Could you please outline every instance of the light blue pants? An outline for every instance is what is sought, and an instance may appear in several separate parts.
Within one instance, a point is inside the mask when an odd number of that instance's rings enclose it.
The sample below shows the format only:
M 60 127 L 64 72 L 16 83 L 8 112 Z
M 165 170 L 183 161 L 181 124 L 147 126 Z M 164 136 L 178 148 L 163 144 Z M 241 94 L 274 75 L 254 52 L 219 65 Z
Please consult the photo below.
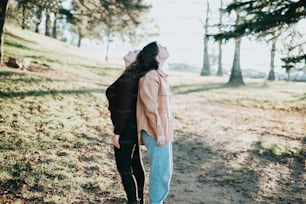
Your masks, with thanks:
M 144 131 L 142 131 L 142 139 L 147 148 L 147 152 L 151 166 L 150 171 L 149 182 L 149 186 L 150 204 L 162 204 L 164 199 L 166 198 L 169 192 L 171 178 L 173 170 L 172 144 L 170 141 L 161 147 L 158 146 L 155 138 L 151 137 Z

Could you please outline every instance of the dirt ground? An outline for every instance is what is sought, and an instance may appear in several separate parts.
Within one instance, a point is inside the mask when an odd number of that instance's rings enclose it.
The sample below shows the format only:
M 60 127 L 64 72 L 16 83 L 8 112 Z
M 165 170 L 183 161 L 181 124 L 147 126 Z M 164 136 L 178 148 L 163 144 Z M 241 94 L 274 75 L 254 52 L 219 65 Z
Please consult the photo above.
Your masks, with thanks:
M 174 104 L 176 115 L 176 140 L 173 145 L 174 153 L 174 171 L 170 194 L 166 203 L 180 204 L 189 203 L 210 203 L 214 204 L 241 203 L 306 203 L 305 178 L 305 150 L 301 157 L 289 156 L 276 156 L 262 148 L 262 144 L 268 143 L 288 146 L 293 149 L 305 149 L 306 121 L 304 114 L 272 110 L 265 110 L 211 102 L 203 97 L 188 97 L 184 95 L 174 94 Z

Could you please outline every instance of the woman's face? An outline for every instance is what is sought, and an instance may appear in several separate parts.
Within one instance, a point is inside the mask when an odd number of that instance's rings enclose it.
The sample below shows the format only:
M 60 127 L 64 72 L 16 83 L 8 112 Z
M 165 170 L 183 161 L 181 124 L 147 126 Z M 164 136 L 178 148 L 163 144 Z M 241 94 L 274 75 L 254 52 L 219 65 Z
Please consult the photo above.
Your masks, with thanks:
M 160 44 L 158 44 L 159 53 L 158 53 L 157 57 L 158 61 L 162 61 L 166 60 L 169 56 L 169 54 L 167 48 L 168 47 L 163 46 Z
M 133 63 L 136 59 L 139 52 L 138 50 L 133 50 L 135 51 L 129 51 L 124 57 L 125 62 L 128 64 L 129 64 Z

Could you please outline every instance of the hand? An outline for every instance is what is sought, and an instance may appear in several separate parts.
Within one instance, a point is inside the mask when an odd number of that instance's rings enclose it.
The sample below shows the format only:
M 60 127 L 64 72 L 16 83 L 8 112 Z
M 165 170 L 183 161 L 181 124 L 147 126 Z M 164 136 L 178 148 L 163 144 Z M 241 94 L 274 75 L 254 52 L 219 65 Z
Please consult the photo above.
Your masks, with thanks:
M 158 136 L 157 139 L 157 146 L 161 147 L 162 146 L 165 144 L 165 137 L 163 136 Z
M 112 139 L 113 141 L 113 145 L 118 149 L 120 149 L 120 146 L 119 141 L 120 135 L 114 135 Z

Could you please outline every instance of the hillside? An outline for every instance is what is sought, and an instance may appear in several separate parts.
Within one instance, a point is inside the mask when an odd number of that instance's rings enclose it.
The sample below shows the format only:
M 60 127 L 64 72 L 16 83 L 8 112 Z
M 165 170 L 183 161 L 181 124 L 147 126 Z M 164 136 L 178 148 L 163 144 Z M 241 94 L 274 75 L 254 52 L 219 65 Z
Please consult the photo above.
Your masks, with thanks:
M 120 74 L 122 67 L 91 58 L 77 48 L 37 34 L 8 25 L 6 29 L 5 38 L 5 55 L 15 57 L 28 57 L 32 59 L 31 69 L 27 71 L 0 66 L 0 203 L 125 203 L 125 197 L 115 165 L 111 141 L 112 129 L 104 92 L 106 87 Z M 231 203 L 306 203 L 305 183 L 306 99 L 306 84 L 280 81 L 270 82 L 263 80 L 245 79 L 247 86 L 238 88 L 226 86 L 227 77 L 201 77 L 193 73 L 184 73 L 170 72 L 169 81 L 173 94 L 173 104 L 175 112 L 175 140 L 173 144 L 174 162 L 174 172 L 167 204 Z M 148 176 L 148 166 L 145 146 L 142 150 Z

